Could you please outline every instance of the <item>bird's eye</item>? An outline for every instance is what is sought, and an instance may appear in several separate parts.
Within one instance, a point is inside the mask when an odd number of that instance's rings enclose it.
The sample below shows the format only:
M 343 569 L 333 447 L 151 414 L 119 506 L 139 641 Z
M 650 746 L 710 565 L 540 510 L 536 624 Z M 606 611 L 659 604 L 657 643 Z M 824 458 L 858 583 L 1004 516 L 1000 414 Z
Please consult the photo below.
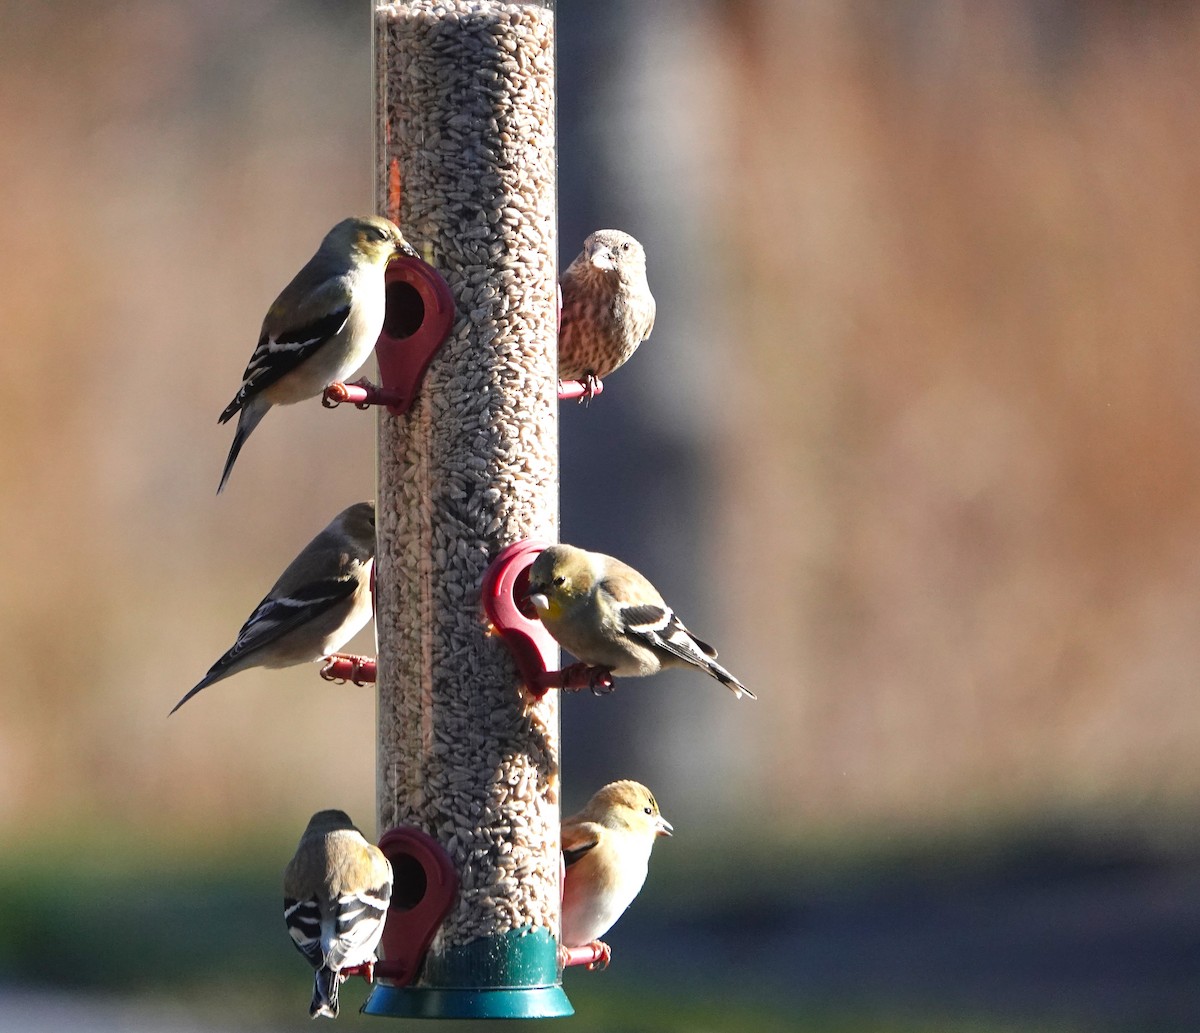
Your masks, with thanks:
M 388 233 L 380 227 L 372 226 L 368 229 L 368 236 L 372 239 L 379 242 L 383 242 L 389 239 Z
M 646 806 L 644 809 L 644 813 L 647 815 L 653 815 L 653 806 Z
M 553 579 L 553 585 L 559 587 L 565 584 L 566 580 L 564 576 L 559 576 Z
M 627 241 L 622 243 L 621 250 L 626 252 L 630 250 L 630 242 Z

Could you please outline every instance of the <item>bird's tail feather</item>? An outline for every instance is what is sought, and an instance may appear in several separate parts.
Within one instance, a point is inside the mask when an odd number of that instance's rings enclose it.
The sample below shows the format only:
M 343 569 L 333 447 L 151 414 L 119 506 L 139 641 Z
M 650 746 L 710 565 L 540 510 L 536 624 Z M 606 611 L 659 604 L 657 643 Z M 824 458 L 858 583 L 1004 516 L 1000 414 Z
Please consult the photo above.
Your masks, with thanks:
M 710 659 L 706 669 L 709 673 L 732 691 L 737 699 L 744 695 L 751 699 L 757 699 L 756 695 L 743 684 L 730 672 L 719 664 Z
M 313 997 L 310 1006 L 310 1016 L 314 1018 L 321 1016 L 337 1018 L 339 1010 L 339 1004 L 338 997 L 341 978 L 338 973 L 326 967 L 321 967 L 315 972 Z
M 256 399 L 247 406 L 242 408 L 233 440 L 222 474 L 217 493 L 221 493 L 229 477 L 234 464 L 246 440 L 261 420 L 269 406 L 262 406 L 255 404 Z
M 203 689 L 233 673 L 223 656 L 193 688 L 186 693 L 172 709 L 168 716 L 172 715 L 178 710 L 189 700 Z

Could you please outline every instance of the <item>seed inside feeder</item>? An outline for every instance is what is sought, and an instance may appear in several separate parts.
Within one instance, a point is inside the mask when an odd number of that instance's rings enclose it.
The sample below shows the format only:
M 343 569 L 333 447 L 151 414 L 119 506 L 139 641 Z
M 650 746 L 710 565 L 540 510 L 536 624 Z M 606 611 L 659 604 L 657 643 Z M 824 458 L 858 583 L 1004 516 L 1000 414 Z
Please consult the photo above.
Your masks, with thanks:
M 377 586 L 379 619 L 379 818 L 381 828 L 410 823 L 431 833 L 447 848 L 461 879 L 460 894 L 433 946 L 436 952 L 521 928 L 557 931 L 559 903 L 558 694 L 528 703 L 504 645 L 488 634 L 478 600 L 485 568 L 504 546 L 524 538 L 558 540 L 555 175 L 552 12 L 535 3 L 417 0 L 380 5 L 376 12 L 379 204 L 448 282 L 458 313 L 450 337 L 435 357 L 407 417 L 379 416 L 379 498 L 394 500 L 378 519 Z M 415 316 L 400 306 L 403 327 Z

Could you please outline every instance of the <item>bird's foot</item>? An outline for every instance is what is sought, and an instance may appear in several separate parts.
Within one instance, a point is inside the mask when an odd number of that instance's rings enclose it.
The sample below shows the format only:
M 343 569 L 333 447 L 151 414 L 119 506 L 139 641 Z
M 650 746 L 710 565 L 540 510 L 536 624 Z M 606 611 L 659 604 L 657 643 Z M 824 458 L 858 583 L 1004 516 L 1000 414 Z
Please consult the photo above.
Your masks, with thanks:
M 590 690 L 594 696 L 606 695 L 614 691 L 616 686 L 610 668 L 596 667 L 592 669 L 592 675 L 589 685 Z
M 374 683 L 376 679 L 376 661 L 369 657 L 346 654 L 333 654 L 327 658 L 319 673 L 324 680 L 344 684 L 348 681 L 358 686 L 362 686 Z
M 326 408 L 334 408 L 341 404 L 351 400 L 346 384 L 340 381 L 335 381 L 324 389 L 321 400 L 322 406 Z
M 351 383 L 336 381 L 327 386 L 322 395 L 322 405 L 327 408 L 334 408 L 343 403 L 353 403 L 357 408 L 365 410 L 372 404 L 388 404 L 384 397 L 385 393 L 364 376 Z
M 366 983 L 373 983 L 374 979 L 374 961 L 370 961 L 356 966 L 352 966 L 344 968 L 337 973 L 339 983 L 343 982 L 352 976 L 357 975 L 361 976 Z
M 560 401 L 576 400 L 585 405 L 589 404 L 592 398 L 603 392 L 603 382 L 592 374 L 589 374 L 580 380 L 558 380 L 558 397 Z
M 607 967 L 611 959 L 611 950 L 607 944 L 599 940 L 593 940 L 587 944 L 576 947 L 569 947 L 560 944 L 558 951 L 558 960 L 561 968 L 584 965 L 590 970 L 602 970 Z
M 601 971 L 607 968 L 611 960 L 611 948 L 605 942 L 598 940 L 594 940 L 588 945 L 597 952 L 598 958 L 587 965 L 588 971 Z
M 587 689 L 595 695 L 602 695 L 613 691 L 615 687 L 610 668 L 594 666 L 582 663 L 576 663 L 562 669 L 560 673 L 560 686 L 562 690 L 576 692 Z

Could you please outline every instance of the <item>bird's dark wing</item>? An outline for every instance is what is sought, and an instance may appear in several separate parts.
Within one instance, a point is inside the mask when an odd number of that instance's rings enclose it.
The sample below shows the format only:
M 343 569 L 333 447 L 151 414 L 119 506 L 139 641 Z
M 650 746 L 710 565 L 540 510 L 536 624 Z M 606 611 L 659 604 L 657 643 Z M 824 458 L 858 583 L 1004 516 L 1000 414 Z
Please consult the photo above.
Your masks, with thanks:
M 592 822 L 577 822 L 575 823 L 564 823 L 561 834 L 562 842 L 562 850 L 565 866 L 569 868 L 583 858 L 590 851 L 598 845 L 600 837 L 600 827 Z

